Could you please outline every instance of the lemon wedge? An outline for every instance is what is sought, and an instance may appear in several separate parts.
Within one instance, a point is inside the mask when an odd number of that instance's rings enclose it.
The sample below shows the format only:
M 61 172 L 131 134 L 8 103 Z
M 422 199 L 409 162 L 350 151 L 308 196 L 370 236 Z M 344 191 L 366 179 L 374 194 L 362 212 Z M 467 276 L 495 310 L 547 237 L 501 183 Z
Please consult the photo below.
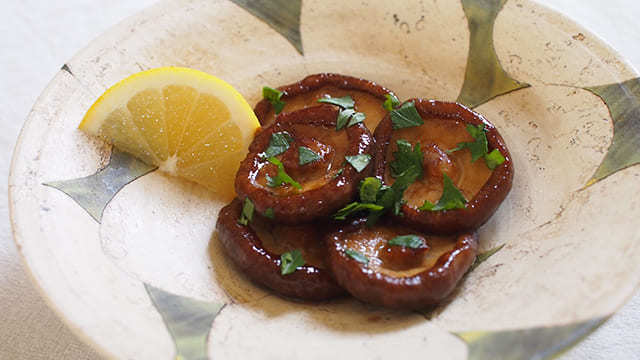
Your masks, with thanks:
M 86 133 L 100 137 L 122 150 L 145 162 L 156 166 L 165 173 L 194 181 L 225 197 L 235 194 L 233 185 L 235 175 L 241 161 L 244 157 L 258 127 L 259 123 L 251 107 L 237 90 L 221 79 L 200 71 L 178 67 L 163 67 L 137 73 L 119 82 L 110 88 L 90 107 L 79 126 Z

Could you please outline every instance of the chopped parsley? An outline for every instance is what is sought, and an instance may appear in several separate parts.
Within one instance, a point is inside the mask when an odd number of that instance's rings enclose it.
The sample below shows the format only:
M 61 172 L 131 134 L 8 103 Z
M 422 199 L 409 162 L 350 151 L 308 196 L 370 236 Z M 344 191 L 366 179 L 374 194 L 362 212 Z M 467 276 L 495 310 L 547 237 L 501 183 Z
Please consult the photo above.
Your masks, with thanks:
M 290 145 L 294 140 L 289 133 L 283 131 L 283 132 L 272 133 L 270 141 L 264 153 L 264 157 L 268 158 L 273 157 L 282 153 L 289 149 Z
M 391 110 L 390 114 L 394 130 L 397 129 L 413 127 L 421 125 L 424 123 L 413 102 L 406 102 L 399 108 Z
M 490 170 L 494 170 L 497 166 L 501 164 L 506 160 L 503 155 L 502 155 L 498 149 L 494 149 L 493 151 L 485 155 L 484 158 L 487 166 Z
M 424 243 L 421 236 L 416 235 L 403 235 L 392 238 L 388 241 L 388 245 L 395 246 L 401 246 L 410 248 L 415 249 L 419 248 L 424 245 Z
M 308 147 L 301 146 L 298 148 L 299 154 L 299 165 L 305 165 L 322 159 L 322 157 Z
M 273 208 L 270 207 L 266 209 L 265 210 L 262 215 L 267 218 L 273 220 L 275 219 L 275 216 Z
M 366 114 L 358 112 L 354 109 L 355 105 L 353 98 L 349 95 L 345 95 L 345 96 L 337 98 L 331 97 L 318 99 L 317 102 L 322 103 L 326 103 L 338 106 L 342 108 L 342 109 L 338 115 L 336 122 L 336 131 L 338 131 L 345 127 L 349 127 L 359 123 L 362 123 L 366 117 Z
M 389 111 L 393 111 L 393 109 L 399 105 L 400 105 L 400 102 L 398 98 L 392 93 L 388 93 L 390 94 L 385 95 L 386 99 L 384 103 L 383 102 L 383 107 Z
M 267 99 L 274 107 L 275 113 L 276 115 L 280 113 L 283 109 L 286 103 L 281 99 L 284 93 L 282 91 L 266 86 L 262 90 L 263 98 Z
M 274 177 L 266 176 L 267 182 L 267 186 L 274 188 L 282 186 L 286 184 L 292 185 L 294 187 L 298 189 L 302 189 L 301 185 L 290 177 L 284 170 L 284 166 L 281 161 L 274 157 L 269 157 L 267 160 L 271 163 L 277 166 L 278 170 L 278 174 Z
M 458 143 L 456 148 L 446 151 L 449 153 L 467 148 L 471 151 L 471 161 L 474 162 L 480 158 L 484 158 L 487 167 L 492 170 L 505 161 L 505 159 L 498 149 L 494 149 L 490 154 L 488 151 L 488 141 L 486 135 L 488 131 L 483 124 L 475 125 L 469 123 L 466 127 L 467 131 L 472 137 L 475 140 L 471 142 L 464 142 Z
M 382 211 L 384 208 L 383 206 L 371 203 L 352 202 L 339 210 L 331 216 L 333 219 L 340 220 L 344 220 L 350 215 L 361 211 L 378 212 Z
M 396 160 L 389 163 L 392 177 L 397 177 L 410 167 L 414 166 L 417 168 L 422 169 L 423 155 L 418 142 L 412 151 L 410 143 L 403 139 L 396 140 L 397 148 L 397 152 L 393 153 L 394 157 Z
M 357 172 L 362 172 L 367 166 L 370 162 L 372 158 L 370 154 L 357 154 L 359 155 L 345 156 L 345 160 L 356 169 Z
M 418 208 L 418 210 L 423 211 L 427 210 L 434 211 L 439 211 L 457 209 L 461 209 L 466 207 L 467 201 L 461 193 L 456 187 L 446 173 L 443 173 L 444 181 L 443 192 L 440 198 L 436 204 L 434 204 L 426 200 L 423 205 Z
M 334 214 L 332 218 L 341 220 L 352 214 L 363 211 L 368 211 L 367 225 L 371 226 L 382 216 L 385 211 L 392 211 L 394 215 L 401 215 L 401 207 L 403 200 L 404 191 L 415 181 L 422 176 L 422 154 L 418 155 L 419 151 L 419 145 L 416 145 L 417 152 L 411 149 L 411 145 L 404 140 L 398 140 L 399 146 L 402 150 L 394 153 L 396 171 L 391 174 L 395 179 L 394 183 L 390 186 L 383 185 L 381 180 L 373 177 L 367 177 L 360 183 L 359 194 L 360 201 L 352 203 L 344 207 Z M 415 157 L 420 157 L 418 162 Z
M 344 250 L 344 253 L 349 257 L 365 265 L 367 267 L 369 263 L 369 259 L 363 254 L 355 250 L 348 248 Z
M 246 226 L 253 220 L 253 215 L 255 210 L 255 206 L 253 202 L 247 197 L 245 197 L 240 215 L 240 217 L 237 222 L 241 225 Z
M 301 251 L 298 249 L 296 249 L 291 251 L 284 253 L 280 255 L 280 262 L 281 275 L 287 275 L 292 273 L 299 267 L 305 265 L 305 261 L 304 260 Z
M 345 95 L 345 96 L 337 98 L 331 97 L 318 99 L 317 102 L 322 103 L 326 103 L 338 106 L 344 109 L 347 109 L 354 108 L 355 104 L 353 98 L 349 95 Z

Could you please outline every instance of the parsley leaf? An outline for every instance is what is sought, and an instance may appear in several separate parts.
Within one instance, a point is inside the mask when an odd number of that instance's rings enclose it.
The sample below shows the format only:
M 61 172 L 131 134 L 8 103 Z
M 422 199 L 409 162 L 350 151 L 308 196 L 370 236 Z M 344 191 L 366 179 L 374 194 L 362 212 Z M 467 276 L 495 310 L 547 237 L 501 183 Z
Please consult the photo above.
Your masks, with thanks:
M 390 114 L 394 130 L 397 129 L 412 127 L 421 125 L 424 123 L 413 102 L 405 102 L 400 108 L 391 110 Z
M 490 170 L 494 170 L 498 165 L 502 164 L 505 160 L 504 156 L 500 153 L 498 149 L 495 149 L 489 153 L 488 150 L 488 141 L 486 135 L 487 131 L 484 124 L 475 125 L 469 124 L 465 127 L 474 140 L 473 142 L 466 142 L 458 143 L 456 149 L 446 151 L 449 153 L 467 148 L 471 151 L 472 158 L 471 161 L 474 162 L 480 158 L 484 158 L 486 165 Z
M 369 259 L 363 254 L 355 250 L 349 248 L 344 250 L 345 254 L 351 258 L 365 265 L 367 267 L 369 263 Z
M 296 249 L 291 251 L 284 253 L 280 255 L 280 259 L 281 263 L 280 262 L 281 275 L 287 275 L 292 273 L 299 267 L 305 264 L 301 251 L 298 249 Z
M 357 172 L 362 172 L 367 166 L 370 163 L 371 159 L 371 155 L 369 154 L 357 154 L 359 155 L 345 156 L 345 160 L 355 168 Z
M 458 143 L 456 148 L 451 150 L 446 151 L 449 153 L 467 148 L 471 151 L 472 161 L 473 162 L 483 157 L 487 154 L 488 150 L 488 143 L 486 135 L 487 130 L 485 128 L 484 124 L 475 125 L 471 124 L 467 124 L 466 128 L 468 132 L 472 137 L 475 140 L 471 142 L 464 142 Z
M 317 102 L 322 103 L 327 103 L 329 104 L 336 105 L 343 108 L 344 109 L 350 109 L 354 108 L 355 104 L 353 98 L 349 95 L 345 95 L 345 96 L 337 98 L 332 97 L 326 98 L 321 98 L 317 100 Z
M 289 133 L 285 132 L 278 132 L 272 134 L 269 144 L 265 152 L 265 157 L 270 158 L 268 157 L 273 157 L 282 153 L 289 149 L 290 145 L 294 140 Z
M 391 111 L 400 104 L 400 102 L 398 98 L 392 93 L 385 95 L 386 99 L 384 103 L 383 102 L 383 107 L 389 111 Z
M 358 112 L 353 109 L 349 108 L 350 109 L 345 109 L 341 111 L 338 115 L 336 122 L 336 131 L 340 130 L 346 126 L 349 127 L 359 123 L 363 122 L 366 117 L 366 114 Z
M 298 189 L 302 189 L 301 185 L 290 177 L 284 170 L 284 166 L 281 161 L 274 157 L 269 157 L 267 160 L 271 163 L 277 166 L 278 170 L 278 174 L 274 177 L 266 176 L 267 182 L 267 186 L 274 188 L 287 184 L 289 184 Z
M 308 147 L 300 146 L 298 150 L 299 150 L 299 165 L 305 165 L 312 162 L 323 159 L 322 158 L 322 157 L 309 148 Z
M 376 212 L 382 211 L 384 208 L 383 206 L 370 203 L 353 202 L 340 209 L 335 213 L 331 215 L 331 218 L 338 220 L 345 220 L 347 216 L 356 213 L 363 211 Z
M 485 155 L 484 158 L 488 168 L 493 171 L 498 165 L 502 164 L 506 160 L 503 155 L 502 155 L 498 149 L 494 149 L 493 151 Z
M 275 219 L 275 215 L 273 209 L 273 208 L 270 207 L 266 209 L 265 210 L 262 215 L 267 218 L 273 220 Z
M 367 177 L 361 182 L 359 190 L 359 196 L 361 201 L 365 203 L 375 203 L 377 200 L 377 195 L 382 187 L 382 183 L 380 179 L 373 177 Z
M 399 139 L 397 142 L 397 152 L 393 153 L 395 160 L 389 163 L 392 177 L 397 177 L 413 165 L 418 169 L 422 169 L 423 155 L 421 151 L 419 143 L 418 142 L 412 151 L 410 143 L 403 139 Z
M 447 175 L 446 173 L 443 173 L 444 179 L 443 193 L 442 193 L 441 197 L 436 204 L 430 202 L 425 200 L 425 203 L 417 209 L 421 211 L 428 210 L 433 211 L 437 211 L 466 208 L 467 201 L 461 193 L 455 186 L 452 181 Z
M 241 212 L 240 217 L 237 222 L 241 225 L 246 226 L 253 220 L 253 215 L 255 208 L 255 206 L 251 200 L 247 197 L 245 197 L 242 208 Z
M 267 99 L 274 107 L 275 113 L 276 115 L 280 113 L 283 109 L 286 104 L 285 102 L 281 100 L 284 93 L 282 91 L 266 86 L 262 90 L 263 98 Z
M 415 249 L 419 248 L 424 245 L 424 243 L 421 236 L 416 235 L 403 235 L 392 238 L 388 241 L 388 245 L 395 246 L 402 246 L 410 248 Z

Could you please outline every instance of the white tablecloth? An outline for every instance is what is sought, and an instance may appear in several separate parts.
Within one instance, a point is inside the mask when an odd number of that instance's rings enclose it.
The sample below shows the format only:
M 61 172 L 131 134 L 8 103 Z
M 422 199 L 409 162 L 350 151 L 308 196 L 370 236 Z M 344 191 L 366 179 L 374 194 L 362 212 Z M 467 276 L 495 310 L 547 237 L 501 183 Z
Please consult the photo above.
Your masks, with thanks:
M 67 0 L 63 1 L 35 0 L 5 0 L 0 16 L 0 123 L 0 359 L 95 359 L 100 357 L 76 338 L 47 306 L 45 300 L 32 285 L 20 259 L 12 238 L 8 212 L 7 185 L 11 155 L 22 124 L 40 93 L 62 65 L 97 36 L 127 17 L 156 2 L 155 0 Z M 537 0 L 573 19 L 601 38 L 630 61 L 636 68 L 640 70 L 640 2 L 624 0 Z M 608 359 L 640 359 L 640 291 L 622 310 L 582 342 L 561 356 L 561 360 Z

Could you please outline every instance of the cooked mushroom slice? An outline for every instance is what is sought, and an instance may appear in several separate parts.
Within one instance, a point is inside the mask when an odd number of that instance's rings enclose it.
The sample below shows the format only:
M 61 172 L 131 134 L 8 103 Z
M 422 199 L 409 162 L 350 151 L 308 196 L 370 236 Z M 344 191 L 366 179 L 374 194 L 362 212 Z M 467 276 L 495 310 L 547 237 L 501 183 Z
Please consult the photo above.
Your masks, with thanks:
M 250 146 L 248 155 L 241 164 L 236 177 L 235 184 L 236 192 L 239 198 L 248 197 L 255 205 L 257 211 L 261 213 L 269 209 L 274 213 L 274 221 L 282 223 L 296 224 L 327 217 L 355 197 L 359 181 L 371 173 L 373 162 L 371 157 L 372 135 L 362 123 L 353 124 L 336 131 L 336 121 L 339 111 L 334 106 L 321 105 L 279 115 L 275 123 L 259 132 Z
M 311 106 L 318 105 L 318 99 L 332 97 L 336 98 L 350 95 L 354 101 L 356 111 L 366 114 L 365 125 L 372 131 L 388 111 L 383 107 L 387 94 L 392 94 L 391 91 L 371 81 L 344 75 L 328 73 L 321 73 L 307 76 L 299 82 L 277 88 L 283 93 L 281 99 L 285 104 L 282 111 L 288 112 Z M 276 116 L 273 104 L 267 99 L 263 99 L 255 106 L 254 111 L 260 122 L 264 127 L 274 122 Z
M 356 221 L 349 226 L 328 234 L 327 238 L 328 252 L 328 265 L 337 282 L 355 297 L 365 302 L 387 307 L 410 310 L 419 309 L 437 304 L 453 292 L 460 280 L 475 260 L 478 244 L 477 233 L 467 233 L 459 235 L 439 236 L 426 235 L 401 225 L 380 221 L 370 228 L 361 221 Z
M 253 216 L 253 220 L 245 226 L 238 223 L 242 210 L 242 201 L 235 199 L 220 211 L 216 226 L 218 237 L 232 261 L 254 281 L 282 295 L 315 301 L 330 299 L 344 294 L 344 290 L 339 287 L 325 268 L 325 249 L 323 235 L 325 227 L 320 224 L 310 224 L 298 226 L 285 226 L 272 224 L 263 217 L 257 214 Z M 285 253 L 300 250 L 305 265 L 297 266 L 296 270 L 286 275 L 282 275 L 280 256 Z
M 374 134 L 377 145 L 375 157 L 375 176 L 390 185 L 395 181 L 391 164 L 397 161 L 399 143 L 409 143 L 413 151 L 418 143 L 422 154 L 420 177 L 405 190 L 401 208 L 402 216 L 396 217 L 399 221 L 428 233 L 449 234 L 472 230 L 484 224 L 496 211 L 511 189 L 513 176 L 513 168 L 511 157 L 502 137 L 494 126 L 481 116 L 461 104 L 420 99 L 408 100 L 414 104 L 423 124 L 414 126 L 394 128 L 391 114 L 380 123 Z M 478 145 L 471 133 L 475 131 L 480 135 L 478 142 L 483 142 L 482 136 L 486 136 L 487 148 L 485 157 L 480 150 L 467 148 Z M 431 205 L 437 204 L 443 197 L 447 200 L 460 200 L 455 207 L 455 201 L 448 207 L 441 202 L 436 208 L 430 209 Z M 478 159 L 472 161 L 472 152 Z M 474 128 L 468 129 L 469 124 Z

